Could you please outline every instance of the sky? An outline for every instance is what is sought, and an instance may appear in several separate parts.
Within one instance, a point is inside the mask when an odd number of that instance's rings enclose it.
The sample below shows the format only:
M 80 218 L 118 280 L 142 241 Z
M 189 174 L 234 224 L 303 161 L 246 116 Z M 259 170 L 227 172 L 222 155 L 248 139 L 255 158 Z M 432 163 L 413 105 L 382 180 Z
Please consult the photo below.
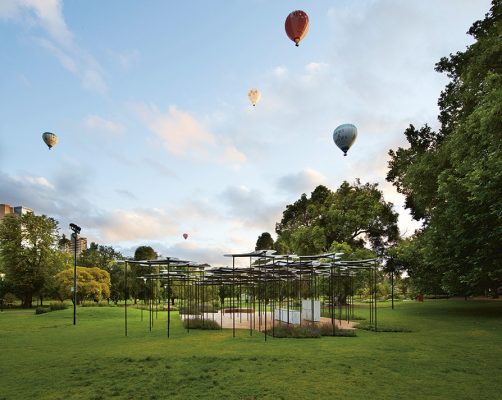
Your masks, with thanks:
M 345 181 L 375 182 L 398 213 L 401 233 L 408 237 L 419 225 L 403 207 L 403 198 L 386 179 L 389 149 L 407 145 L 403 133 L 408 125 L 438 127 L 437 99 L 449 79 L 433 70 L 439 58 L 465 49 L 473 40 L 466 33 L 473 22 L 483 18 L 490 8 L 490 0 L 315 0 L 255 0 L 121 1 L 1 0 L 0 9 L 0 204 L 21 205 L 58 219 L 61 233 L 70 234 L 69 222 L 82 226 L 82 237 L 112 247 L 130 257 L 138 246 L 149 245 L 162 255 L 226 266 L 230 260 L 222 255 L 252 251 L 261 232 L 273 232 L 286 206 L 321 183 L 334 191 Z M 287 15 L 298 8 L 309 14 L 310 29 L 298 48 L 288 39 L 283 26 Z M 345 158 L 332 140 L 333 129 L 346 122 L 358 127 L 358 138 Z M 49 151 L 40 137 L 47 130 L 59 136 L 58 145 Z M 258 88 L 263 96 L 256 107 L 252 107 L 246 95 L 250 88 Z

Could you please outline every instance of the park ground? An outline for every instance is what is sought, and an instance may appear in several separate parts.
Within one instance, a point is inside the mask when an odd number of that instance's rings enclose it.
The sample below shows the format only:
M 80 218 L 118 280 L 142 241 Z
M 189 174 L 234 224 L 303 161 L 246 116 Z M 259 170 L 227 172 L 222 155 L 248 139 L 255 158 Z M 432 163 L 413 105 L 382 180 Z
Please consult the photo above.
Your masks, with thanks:
M 171 338 L 166 338 L 166 313 L 160 313 L 149 333 L 147 313 L 141 323 L 139 310 L 131 309 L 129 313 L 129 337 L 124 336 L 123 307 L 83 307 L 78 309 L 77 326 L 72 325 L 72 309 L 35 315 L 34 310 L 7 310 L 0 314 L 0 400 L 29 399 L 213 399 L 451 399 L 496 399 L 502 397 L 502 301 L 427 300 L 423 303 L 399 302 L 393 311 L 388 303 L 380 303 L 378 313 L 379 326 L 386 330 L 407 330 L 412 332 L 376 332 L 357 330 L 357 337 L 324 337 L 320 339 L 270 339 L 265 342 L 260 334 L 249 335 L 249 331 L 238 331 L 234 339 L 231 330 L 185 332 L 177 315 L 172 318 Z M 364 317 L 367 310 L 358 308 L 357 314 Z

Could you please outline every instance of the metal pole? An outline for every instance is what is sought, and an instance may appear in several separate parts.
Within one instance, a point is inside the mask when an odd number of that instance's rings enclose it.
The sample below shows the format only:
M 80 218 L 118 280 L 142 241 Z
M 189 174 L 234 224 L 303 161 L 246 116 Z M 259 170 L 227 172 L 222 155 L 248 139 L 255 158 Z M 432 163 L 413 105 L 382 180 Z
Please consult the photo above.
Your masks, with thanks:
M 234 296 L 235 294 L 235 257 L 232 257 L 233 266 L 232 281 L 233 279 L 232 286 L 232 304 L 231 308 L 232 312 L 233 328 L 233 337 L 235 337 L 235 306 L 234 308 L 235 300 Z
M 391 291 L 392 305 L 392 309 L 394 309 L 394 270 L 392 270 L 391 273 Z
M 124 264 L 124 277 L 125 281 L 124 288 L 125 308 L 124 306 L 125 318 L 125 336 L 127 337 L 128 333 L 128 329 L 127 322 L 128 324 L 127 315 L 127 309 L 128 307 L 127 302 L 128 294 L 127 275 L 127 266 L 128 268 L 127 261 Z
M 375 332 L 377 332 L 378 331 L 377 326 L 377 273 L 378 263 L 379 262 L 375 261 L 374 268 L 374 283 L 375 301 L 374 320 L 375 328 Z
M 76 312 L 77 292 L 77 277 L 76 273 L 77 261 L 77 241 L 78 235 L 74 232 L 72 235 L 74 239 L 74 264 L 73 285 L 73 325 L 76 325 Z
M 167 293 L 168 310 L 167 323 L 167 331 L 168 339 L 170 336 L 170 314 L 171 308 L 170 310 L 171 299 L 170 299 L 172 295 L 172 289 L 170 285 L 170 265 L 168 262 L 168 270 L 167 283 L 168 281 L 167 288 L 168 292 Z

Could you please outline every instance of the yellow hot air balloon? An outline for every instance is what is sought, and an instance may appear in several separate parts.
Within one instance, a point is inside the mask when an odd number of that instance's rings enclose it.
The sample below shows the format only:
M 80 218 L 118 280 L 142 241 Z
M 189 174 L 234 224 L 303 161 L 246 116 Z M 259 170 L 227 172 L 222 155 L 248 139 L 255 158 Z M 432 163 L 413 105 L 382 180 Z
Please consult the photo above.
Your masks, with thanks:
M 248 96 L 253 106 L 254 106 L 257 104 L 261 97 L 261 94 L 259 90 L 257 89 L 252 89 L 248 91 Z
M 42 136 L 43 140 L 45 143 L 49 148 L 50 149 L 57 144 L 58 140 L 57 136 L 53 133 L 49 132 L 45 132 Z

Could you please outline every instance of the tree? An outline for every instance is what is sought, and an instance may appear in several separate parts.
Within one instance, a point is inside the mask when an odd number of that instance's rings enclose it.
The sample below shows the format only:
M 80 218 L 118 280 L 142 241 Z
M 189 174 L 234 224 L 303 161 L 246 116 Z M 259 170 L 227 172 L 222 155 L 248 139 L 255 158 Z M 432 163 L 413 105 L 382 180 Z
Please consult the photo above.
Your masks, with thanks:
M 287 206 L 282 219 L 276 226 L 276 231 L 278 235 L 276 246 L 301 255 L 323 252 L 327 251 L 333 242 L 341 243 L 345 242 L 355 248 L 361 248 L 368 244 L 375 249 L 392 243 L 398 238 L 397 215 L 393 210 L 393 203 L 386 202 L 377 184 L 362 184 L 357 179 L 353 186 L 344 181 L 335 193 L 320 184 L 312 193 L 310 199 L 304 193 L 296 203 Z
M 477 40 L 465 50 L 441 59 L 435 67 L 438 72 L 446 73 L 451 80 L 442 92 L 438 102 L 440 109 L 439 119 L 441 126 L 438 132 L 432 132 L 427 126 L 418 130 L 411 126 L 405 133 L 410 146 L 406 149 L 390 150 L 389 172 L 387 177 L 406 198 L 406 206 L 415 218 L 423 221 L 423 228 L 415 238 L 419 242 L 417 247 L 422 249 L 421 268 L 415 271 L 415 278 L 423 273 L 422 281 L 427 281 L 432 269 L 437 275 L 442 289 L 450 293 L 464 294 L 479 293 L 489 290 L 495 294 L 496 288 L 502 285 L 502 253 L 500 249 L 502 238 L 502 155 L 500 124 L 502 113 L 502 43 L 500 39 L 502 22 L 502 0 L 493 0 L 491 10 L 482 21 L 474 22 L 468 33 Z
M 255 250 L 266 250 L 273 249 L 274 247 L 274 241 L 269 232 L 263 232 L 258 238 L 256 243 Z
M 134 259 L 135 260 L 139 261 L 144 260 L 153 260 L 158 258 L 158 255 L 151 246 L 140 246 L 135 250 Z
M 58 246 L 60 250 L 65 251 L 69 250 L 71 247 L 71 240 L 67 238 L 64 232 L 58 242 Z
M 152 271 L 150 267 L 143 266 L 136 264 L 132 264 L 131 268 L 131 272 L 132 277 L 129 286 L 129 290 L 134 299 L 136 304 L 137 299 L 141 298 L 145 299 L 146 293 L 146 288 L 143 281 L 141 279 L 137 279 L 147 274 L 150 274 L 158 271 Z M 134 257 L 134 261 L 153 260 L 158 259 L 158 255 L 152 247 L 148 246 L 140 246 L 135 250 Z M 160 294 L 160 283 L 157 283 L 155 289 L 155 293 Z
M 94 267 L 90 268 L 86 267 L 77 267 L 77 304 L 81 304 L 83 300 L 89 299 L 97 302 L 103 299 L 108 299 L 110 296 L 110 285 L 111 287 L 110 275 L 107 271 Z M 71 288 L 73 287 L 73 269 L 70 268 L 58 273 L 55 278 L 57 283 L 57 290 L 58 296 L 61 301 L 72 298 Z
M 88 249 L 83 250 L 78 259 L 79 265 L 84 266 L 92 266 L 100 268 L 108 271 L 116 262 L 118 260 L 122 259 L 123 257 L 120 252 L 118 252 L 110 246 L 99 245 L 92 241 Z
M 124 296 L 124 276 L 123 267 L 117 264 L 117 260 L 123 259 L 122 254 L 114 249 L 113 247 L 100 245 L 94 242 L 91 242 L 90 246 L 80 254 L 78 261 L 79 265 L 87 267 L 96 267 L 107 271 L 110 275 L 111 280 L 110 299 L 116 302 Z
M 61 265 L 57 264 L 55 255 L 57 251 L 55 247 L 58 237 L 58 225 L 57 221 L 44 215 L 39 216 L 30 213 L 19 216 L 13 214 L 5 216 L 0 224 L 0 250 L 7 280 L 12 284 L 16 294 L 22 299 L 22 307 L 29 309 L 32 305 L 32 299 L 34 295 L 41 295 L 45 286 Z

